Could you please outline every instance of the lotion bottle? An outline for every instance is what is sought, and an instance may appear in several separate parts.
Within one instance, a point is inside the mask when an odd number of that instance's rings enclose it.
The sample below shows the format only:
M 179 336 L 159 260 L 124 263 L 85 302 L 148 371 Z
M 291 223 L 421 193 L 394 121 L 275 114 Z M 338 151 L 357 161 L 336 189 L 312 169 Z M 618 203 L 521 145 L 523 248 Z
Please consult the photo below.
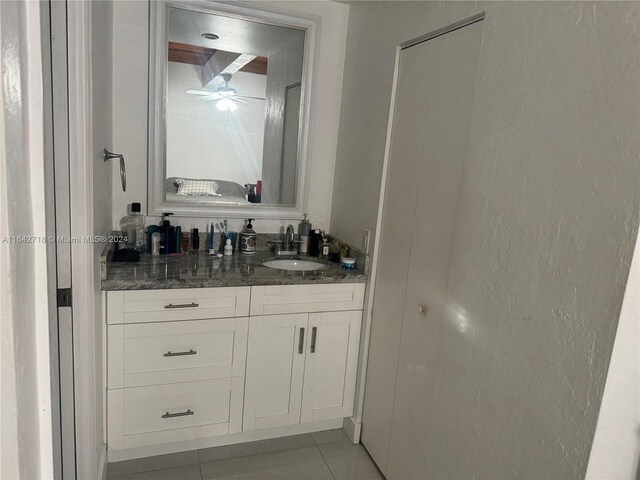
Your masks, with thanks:
M 224 256 L 231 256 L 233 253 L 233 248 L 231 243 L 231 239 L 227 238 L 226 241 L 224 248 Z

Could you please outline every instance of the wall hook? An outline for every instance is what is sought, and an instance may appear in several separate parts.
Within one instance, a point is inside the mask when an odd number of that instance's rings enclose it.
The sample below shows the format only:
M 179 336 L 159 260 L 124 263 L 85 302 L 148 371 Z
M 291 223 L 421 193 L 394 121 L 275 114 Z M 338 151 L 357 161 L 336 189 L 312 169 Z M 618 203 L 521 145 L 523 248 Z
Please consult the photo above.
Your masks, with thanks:
M 105 148 L 104 149 L 103 157 L 105 162 L 113 159 L 120 158 L 120 175 L 122 187 L 123 191 L 126 191 L 126 169 L 124 155 L 122 154 L 118 154 L 110 152 Z

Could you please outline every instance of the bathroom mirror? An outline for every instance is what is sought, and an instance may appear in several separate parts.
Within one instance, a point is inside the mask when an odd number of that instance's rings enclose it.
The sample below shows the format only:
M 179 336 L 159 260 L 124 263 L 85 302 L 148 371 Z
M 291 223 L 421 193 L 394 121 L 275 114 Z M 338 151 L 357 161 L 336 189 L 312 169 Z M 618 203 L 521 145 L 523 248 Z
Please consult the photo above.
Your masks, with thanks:
M 185 3 L 151 2 L 150 28 L 148 213 L 157 215 L 166 212 L 195 216 L 223 216 L 233 218 L 299 218 L 306 207 L 305 179 L 308 136 L 308 119 L 311 107 L 311 85 L 316 18 L 285 15 L 280 11 L 203 1 Z

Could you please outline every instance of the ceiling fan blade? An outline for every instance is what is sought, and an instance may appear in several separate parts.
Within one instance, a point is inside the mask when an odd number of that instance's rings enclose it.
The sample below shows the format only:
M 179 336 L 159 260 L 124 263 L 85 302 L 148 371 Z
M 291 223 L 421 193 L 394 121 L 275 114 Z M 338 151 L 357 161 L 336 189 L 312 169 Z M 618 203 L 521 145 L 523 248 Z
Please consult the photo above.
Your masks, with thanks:
M 250 96 L 240 95 L 236 95 L 235 98 L 252 99 L 256 100 L 260 100 L 265 101 L 266 99 L 266 98 Z
M 211 91 L 206 90 L 192 89 L 190 89 L 185 92 L 188 94 L 203 96 L 207 96 L 216 93 Z
M 202 97 L 203 100 L 218 100 L 224 97 L 216 93 L 211 93 L 210 95 Z

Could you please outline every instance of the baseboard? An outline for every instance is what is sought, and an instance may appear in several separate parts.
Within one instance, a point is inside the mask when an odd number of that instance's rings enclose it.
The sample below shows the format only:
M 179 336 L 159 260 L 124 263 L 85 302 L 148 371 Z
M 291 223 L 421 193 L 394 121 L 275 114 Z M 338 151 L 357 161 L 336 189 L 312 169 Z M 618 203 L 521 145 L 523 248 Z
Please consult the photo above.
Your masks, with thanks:
M 98 462 L 98 479 L 102 480 L 106 480 L 107 476 L 107 449 L 105 444 L 103 444 L 100 450 Z
M 343 419 L 339 418 L 295 425 L 250 431 L 227 435 L 189 440 L 165 444 L 108 451 L 108 461 L 113 462 L 186 451 L 241 443 L 313 432 L 341 428 L 343 427 Z
M 354 417 L 348 417 L 343 419 L 343 423 L 342 427 L 352 442 L 355 444 L 360 443 L 361 423 L 356 422 Z

